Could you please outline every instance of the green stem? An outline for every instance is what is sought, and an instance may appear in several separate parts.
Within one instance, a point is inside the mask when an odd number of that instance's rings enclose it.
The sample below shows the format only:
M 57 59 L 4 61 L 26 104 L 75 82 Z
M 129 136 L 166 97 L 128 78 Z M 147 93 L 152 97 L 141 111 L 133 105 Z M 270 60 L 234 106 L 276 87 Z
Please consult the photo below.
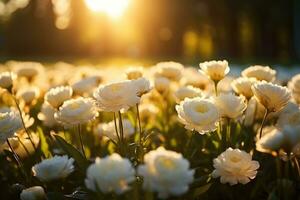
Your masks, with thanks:
M 113 118 L 114 116 L 114 124 L 116 133 L 118 140 L 119 144 L 120 142 L 120 136 L 118 130 L 116 118 L 116 114 L 114 112 Z
M 170 122 L 169 118 L 170 120 L 169 111 L 169 103 L 168 96 L 166 96 L 165 99 L 166 102 L 165 107 L 165 123 L 164 128 L 165 126 L 164 130 L 165 134 L 167 134 L 169 130 L 169 120 Z
M 265 113 L 260 127 L 260 131 L 259 138 L 263 137 L 262 136 L 263 127 L 265 123 L 267 116 L 269 113 L 267 109 L 265 109 Z
M 194 150 L 190 148 L 192 148 L 192 144 L 195 133 L 194 135 L 194 131 L 191 131 L 191 133 L 190 137 L 189 137 L 187 142 L 185 146 L 186 150 L 185 148 L 185 157 L 186 157 L 190 156 L 188 154 L 192 152 L 189 150 Z
M 13 154 L 14 157 L 16 161 L 18 166 L 21 167 L 22 165 L 20 161 L 19 157 L 12 147 L 8 139 L 6 141 L 10 149 Z
M 217 130 L 218 138 L 219 136 L 219 141 L 222 141 L 222 137 L 221 128 L 221 120 L 219 120 Z
M 227 144 L 228 142 L 230 146 L 231 141 L 230 143 L 231 135 L 231 121 L 229 117 L 227 120 L 227 128 L 226 132 L 227 131 L 226 138 Z
M 121 144 L 121 149 L 122 147 L 121 153 L 124 157 L 126 153 L 125 139 L 124 136 L 123 122 L 122 119 L 122 115 L 120 111 L 118 111 L 119 123 L 120 138 L 122 146 Z
M 120 138 L 120 136 L 117 125 L 116 113 L 114 112 L 113 118 L 114 116 L 114 122 L 115 130 L 117 137 L 118 141 L 117 142 L 118 145 L 117 146 L 119 153 L 122 154 L 122 142 Z
M 29 139 L 35 151 L 37 150 L 34 143 L 33 144 L 33 139 L 32 141 L 31 135 L 29 131 L 26 127 L 23 117 L 21 109 L 17 100 L 15 96 L 13 94 L 12 96 L 13 98 L 17 107 L 17 109 L 18 109 L 22 124 L 25 131 L 28 136 Z
M 139 132 L 139 143 L 141 147 L 142 145 L 142 141 L 143 135 L 142 130 L 140 117 L 139 112 L 139 106 L 140 105 L 136 104 L 137 115 Z
M 139 105 L 137 104 L 136 103 L 137 115 L 139 130 L 139 146 L 140 152 L 139 150 L 140 154 L 140 159 L 142 160 L 144 155 L 143 148 L 143 134 L 142 130 L 140 117 L 139 110 Z
M 84 150 L 84 147 L 81 134 L 81 124 L 78 124 L 78 133 L 80 141 L 81 148 L 82 154 L 83 154 L 85 158 L 87 158 Z
M 220 81 L 214 81 L 215 95 L 218 96 L 218 87 L 217 89 L 218 83 Z
M 226 130 L 223 130 L 222 119 L 220 119 L 219 124 L 219 128 L 222 138 L 222 144 L 223 150 L 226 150 L 227 145 L 226 136 L 227 138 L 226 134 Z
M 21 162 L 20 161 L 19 157 L 12 147 L 9 141 L 9 139 L 6 140 L 6 141 L 10 149 L 13 154 L 13 155 L 18 167 L 24 175 L 25 178 L 27 183 L 29 183 L 29 180 L 27 175 L 25 171 Z
M 124 132 L 123 128 L 122 115 L 120 111 L 118 113 L 119 120 L 119 124 L 120 136 L 123 143 L 124 141 Z

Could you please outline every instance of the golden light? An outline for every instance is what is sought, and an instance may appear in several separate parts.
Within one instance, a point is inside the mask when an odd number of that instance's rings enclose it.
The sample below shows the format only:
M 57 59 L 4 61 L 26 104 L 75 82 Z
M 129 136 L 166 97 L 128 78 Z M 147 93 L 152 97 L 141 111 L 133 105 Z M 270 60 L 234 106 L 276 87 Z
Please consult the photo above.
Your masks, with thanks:
M 96 12 L 101 12 L 111 17 L 116 18 L 121 17 L 124 13 L 129 4 L 129 1 L 131 0 L 85 0 L 85 2 L 88 8 L 93 11 Z

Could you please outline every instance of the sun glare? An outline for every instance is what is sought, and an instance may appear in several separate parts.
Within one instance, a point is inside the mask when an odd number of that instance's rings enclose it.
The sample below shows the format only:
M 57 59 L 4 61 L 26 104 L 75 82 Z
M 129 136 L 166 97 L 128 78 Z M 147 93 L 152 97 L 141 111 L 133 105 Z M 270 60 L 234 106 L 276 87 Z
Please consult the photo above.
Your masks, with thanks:
M 87 7 L 91 10 L 95 12 L 101 12 L 106 14 L 111 17 L 116 18 L 121 17 L 125 11 L 129 4 L 129 0 L 85 0 Z

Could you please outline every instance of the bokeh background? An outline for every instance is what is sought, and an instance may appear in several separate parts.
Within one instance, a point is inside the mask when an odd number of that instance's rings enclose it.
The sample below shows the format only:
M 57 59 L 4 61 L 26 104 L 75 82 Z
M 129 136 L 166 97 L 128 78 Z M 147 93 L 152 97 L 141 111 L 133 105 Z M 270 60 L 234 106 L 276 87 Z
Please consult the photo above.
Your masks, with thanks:
M 226 59 L 239 63 L 253 62 L 258 63 L 279 63 L 287 65 L 300 62 L 300 0 L 0 0 L 0 60 L 14 59 L 29 60 L 51 59 L 56 60 L 67 59 L 104 59 L 117 57 L 135 59 L 165 60 L 169 59 L 191 63 L 211 59 Z

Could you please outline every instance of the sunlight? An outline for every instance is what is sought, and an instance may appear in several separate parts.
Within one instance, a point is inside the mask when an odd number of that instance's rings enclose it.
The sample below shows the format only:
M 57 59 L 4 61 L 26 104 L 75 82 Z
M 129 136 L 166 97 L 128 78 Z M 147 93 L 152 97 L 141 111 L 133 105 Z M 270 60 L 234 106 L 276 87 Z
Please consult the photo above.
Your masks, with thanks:
M 87 7 L 91 10 L 95 12 L 101 12 L 106 14 L 111 17 L 116 18 L 121 17 L 125 11 L 129 4 L 129 0 L 85 0 Z

